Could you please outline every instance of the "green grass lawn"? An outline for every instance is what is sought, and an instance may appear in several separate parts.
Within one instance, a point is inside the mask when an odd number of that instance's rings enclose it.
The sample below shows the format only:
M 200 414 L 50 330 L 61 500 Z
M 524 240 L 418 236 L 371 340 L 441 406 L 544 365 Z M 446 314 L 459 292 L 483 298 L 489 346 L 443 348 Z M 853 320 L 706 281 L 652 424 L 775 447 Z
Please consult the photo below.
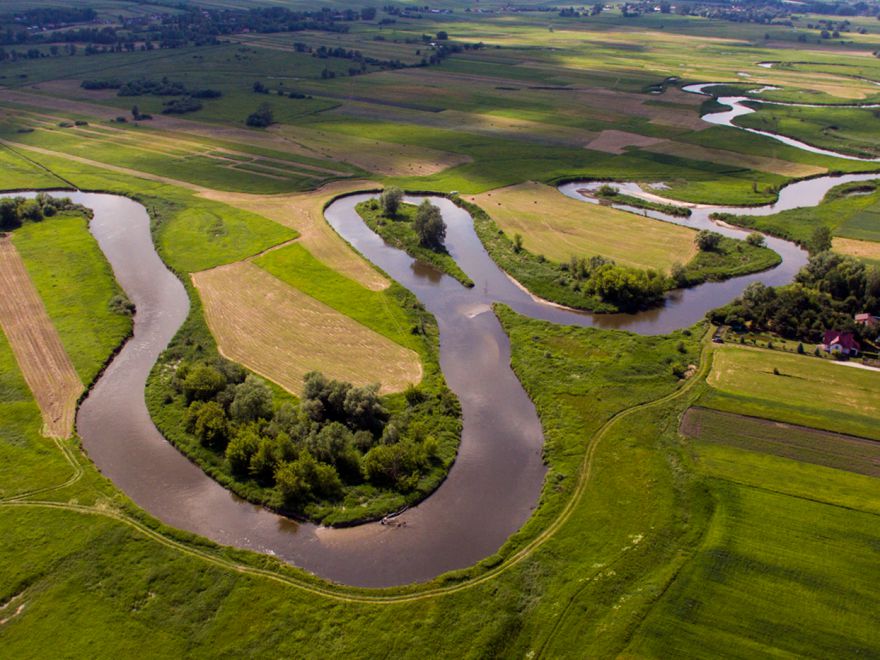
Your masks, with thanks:
M 834 236 L 870 241 L 880 241 L 880 215 L 877 211 L 880 206 L 880 194 L 875 181 L 844 184 L 832 188 L 818 206 L 792 209 L 768 216 L 731 216 L 730 221 L 738 225 L 755 229 L 806 245 L 811 241 L 813 233 L 819 226 L 828 227 Z
M 708 394 L 705 406 L 845 433 L 880 439 L 880 430 L 876 421 L 880 411 L 880 399 L 876 396 L 880 382 L 880 373 L 848 367 L 808 356 L 726 345 L 715 350 L 715 366 L 708 382 L 714 389 Z
M 0 172 L 2 172 L 2 190 L 26 190 L 34 188 L 46 188 L 55 187 L 60 188 L 69 187 L 68 184 L 26 158 L 26 156 L 0 145 Z
M 820 108 L 762 105 L 757 112 L 736 119 L 737 125 L 783 134 L 803 141 L 811 145 L 850 155 L 868 158 L 876 158 L 880 153 L 880 143 L 875 128 L 877 119 L 871 109 L 853 108 Z
M 89 231 L 86 218 L 77 213 L 64 213 L 36 223 L 27 223 L 13 233 L 13 242 L 24 262 L 29 275 L 44 302 L 50 318 L 83 383 L 88 384 L 95 378 L 105 359 L 131 331 L 132 323 L 129 316 L 111 308 L 111 301 L 117 297 L 125 298 L 103 254 Z
M 715 517 L 699 551 L 652 612 L 628 649 L 636 656 L 709 658 L 716 657 L 796 656 L 849 657 L 874 654 L 878 640 L 873 614 L 880 605 L 880 596 L 876 588 L 876 548 L 879 538 L 876 514 L 823 503 L 821 491 L 798 496 L 775 492 L 772 474 L 763 473 L 768 479 L 754 487 L 713 480 L 712 489 L 718 499 Z M 743 462 L 737 472 L 747 471 L 750 466 Z

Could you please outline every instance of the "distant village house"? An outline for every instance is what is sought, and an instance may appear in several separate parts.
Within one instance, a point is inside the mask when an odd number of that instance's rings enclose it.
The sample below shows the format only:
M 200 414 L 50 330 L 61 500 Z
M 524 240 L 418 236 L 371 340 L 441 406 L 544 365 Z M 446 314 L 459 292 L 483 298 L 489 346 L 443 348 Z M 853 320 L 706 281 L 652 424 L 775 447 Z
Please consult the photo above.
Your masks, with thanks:
M 852 333 L 831 330 L 825 332 L 823 337 L 822 348 L 825 352 L 832 353 L 838 352 L 843 355 L 850 356 L 858 355 L 860 348 L 860 344 L 855 339 Z

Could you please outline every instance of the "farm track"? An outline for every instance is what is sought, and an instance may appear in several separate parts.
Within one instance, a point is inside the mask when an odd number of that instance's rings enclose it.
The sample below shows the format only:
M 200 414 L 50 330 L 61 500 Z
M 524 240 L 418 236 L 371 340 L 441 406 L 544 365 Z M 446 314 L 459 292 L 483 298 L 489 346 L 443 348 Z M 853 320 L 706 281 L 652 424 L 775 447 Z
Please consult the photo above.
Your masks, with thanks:
M 10 344 L 20 369 L 41 411 L 44 423 L 43 433 L 52 438 L 68 438 L 72 432 L 77 398 L 83 386 L 37 291 L 32 283 L 22 260 L 9 237 L 1 237 L 0 242 L 0 286 L 4 292 L 0 299 L 0 324 Z
M 711 366 L 711 332 L 707 332 L 702 341 L 700 366 L 696 374 L 677 390 L 651 401 L 641 403 L 612 415 L 591 438 L 579 470 L 576 483 L 571 496 L 556 518 L 539 534 L 512 555 L 479 576 L 454 584 L 429 588 L 405 594 L 364 593 L 334 585 L 322 586 L 302 577 L 289 576 L 276 571 L 249 566 L 207 551 L 195 548 L 147 525 L 128 513 L 101 502 L 91 505 L 31 499 L 34 495 L 45 495 L 59 491 L 78 482 L 84 474 L 80 458 L 59 441 L 58 446 L 72 469 L 72 475 L 62 483 L 0 500 L 0 508 L 27 508 L 68 511 L 85 515 L 102 516 L 121 523 L 168 548 L 218 567 L 238 573 L 261 578 L 311 594 L 343 602 L 363 604 L 401 604 L 426 600 L 456 593 L 487 583 L 502 575 L 529 557 L 555 536 L 572 515 L 583 498 L 593 473 L 593 459 L 601 441 L 611 433 L 618 423 L 640 412 L 667 404 L 685 396 L 699 383 L 703 382 Z M 580 591 L 570 600 L 541 649 L 546 648 Z M 593 576 L 622 558 L 623 551 L 588 577 Z

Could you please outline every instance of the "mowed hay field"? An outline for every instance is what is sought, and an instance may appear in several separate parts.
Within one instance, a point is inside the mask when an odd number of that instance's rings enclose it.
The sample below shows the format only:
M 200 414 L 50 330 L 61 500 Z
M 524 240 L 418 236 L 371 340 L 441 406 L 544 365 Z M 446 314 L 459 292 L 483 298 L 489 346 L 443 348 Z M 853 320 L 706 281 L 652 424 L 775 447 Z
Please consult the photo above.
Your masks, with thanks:
M 311 371 L 321 371 L 329 377 L 362 385 L 379 382 L 383 393 L 399 391 L 421 380 L 422 370 L 418 355 L 292 287 L 249 262 L 241 262 L 194 274 L 192 278 L 202 298 L 209 327 L 216 338 L 221 353 L 230 359 L 238 362 L 294 393 L 300 393 L 304 375 Z
M 0 281 L 3 291 L 0 301 L 0 326 L 7 338 L 24 377 L 42 413 L 45 434 L 51 437 L 66 438 L 72 432 L 77 398 L 83 386 L 71 362 L 17 251 L 8 237 L 0 238 Z
M 838 253 L 864 259 L 876 261 L 880 261 L 880 242 L 866 241 L 837 237 L 833 238 L 833 250 Z
M 298 241 L 314 256 L 326 265 L 373 291 L 383 290 L 389 286 L 389 281 L 359 255 L 353 251 L 325 220 L 323 213 L 325 206 L 336 196 L 367 189 L 378 189 L 380 185 L 367 181 L 346 181 L 331 183 L 313 192 L 291 195 L 264 196 L 216 191 L 202 192 L 203 197 L 253 212 L 297 231 L 300 235 Z
M 595 204 L 586 204 L 566 197 L 552 186 L 530 182 L 473 196 L 468 198 L 483 208 L 508 235 L 522 234 L 524 247 L 533 253 L 543 255 L 552 261 L 567 262 L 571 256 L 586 257 L 597 255 L 612 259 L 623 265 L 668 271 L 675 262 L 686 263 L 697 253 L 694 243 L 695 232 L 687 228 L 643 217 Z
M 715 350 L 713 368 L 706 382 L 720 393 L 733 399 L 733 407 L 741 412 L 769 417 L 798 424 L 880 439 L 880 372 L 855 368 L 805 355 L 787 354 L 775 351 L 726 345 Z

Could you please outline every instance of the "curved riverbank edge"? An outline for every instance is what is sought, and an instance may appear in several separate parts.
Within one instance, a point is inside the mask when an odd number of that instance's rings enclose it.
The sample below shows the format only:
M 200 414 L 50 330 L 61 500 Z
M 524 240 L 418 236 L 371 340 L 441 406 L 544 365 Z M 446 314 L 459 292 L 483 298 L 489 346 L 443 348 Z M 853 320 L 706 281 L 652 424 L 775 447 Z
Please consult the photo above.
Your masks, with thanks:
M 473 202 L 449 195 L 453 202 L 472 216 L 476 231 L 489 255 L 508 275 L 514 282 L 532 295 L 536 301 L 555 305 L 563 309 L 598 314 L 634 313 L 663 307 L 671 292 L 692 288 L 706 283 L 721 282 L 774 269 L 782 263 L 783 257 L 769 248 L 763 248 L 776 257 L 767 254 L 763 262 L 750 261 L 750 266 L 737 272 L 725 271 L 713 274 L 689 275 L 685 284 L 677 286 L 670 280 L 662 300 L 635 310 L 623 311 L 612 304 L 600 300 L 587 298 L 555 280 L 562 275 L 561 264 L 538 257 L 524 248 L 516 250 L 506 233 L 501 229 L 489 213 Z M 649 217 L 655 220 L 692 228 L 689 223 L 673 221 L 673 218 L 684 217 L 650 209 L 641 208 L 621 203 L 609 203 L 612 208 L 643 217 Z M 622 183 L 612 179 L 570 179 L 569 183 L 584 187 L 602 182 Z M 536 279 L 523 277 L 527 268 L 544 270 L 547 281 L 536 284 Z M 588 199 L 565 192 L 565 183 L 557 187 L 564 195 L 582 201 L 594 201 L 598 204 L 603 204 L 602 200 L 592 196 Z M 528 260 L 519 273 L 511 269 L 512 260 Z M 670 205 L 693 209 L 696 205 L 669 200 Z M 505 255 L 496 242 L 501 242 L 512 251 L 514 255 Z M 695 255 L 691 262 L 683 265 L 686 270 L 699 255 Z M 541 286 L 543 292 L 536 292 L 537 284 Z M 486 229 L 480 227 L 481 223 L 486 223 Z M 734 237 L 743 241 L 744 237 Z
M 324 212 L 332 227 L 360 253 L 415 294 L 424 293 L 441 311 L 441 361 L 445 350 L 458 379 L 483 374 L 480 360 L 490 359 L 488 378 L 492 387 L 478 381 L 476 400 L 461 396 L 466 418 L 488 420 L 478 439 L 463 432 L 460 453 L 447 478 L 434 494 L 403 515 L 412 524 L 402 531 L 372 524 L 338 530 L 297 523 L 237 499 L 171 446 L 151 423 L 144 401 L 144 385 L 156 359 L 188 315 L 190 302 L 183 284 L 165 267 L 153 245 L 149 216 L 143 207 L 115 194 L 101 203 L 120 206 L 117 216 L 95 214 L 102 228 L 92 227 L 122 286 L 136 305 L 135 332 L 78 410 L 78 429 L 91 459 L 129 498 L 165 524 L 228 546 L 265 553 L 329 580 L 359 587 L 393 587 L 420 582 L 456 581 L 498 566 L 545 528 L 533 511 L 546 485 L 540 448 L 544 440 L 533 405 L 510 369 L 510 344 L 491 308 L 498 302 L 523 315 L 570 325 L 616 327 L 654 335 L 698 322 L 723 297 L 745 286 L 749 277 L 735 279 L 736 287 L 717 289 L 707 298 L 672 303 L 658 313 L 596 317 L 538 303 L 511 282 L 486 253 L 474 231 L 471 217 L 447 199 L 437 199 L 449 226 L 450 252 L 479 285 L 467 290 L 452 278 L 424 269 L 400 251 L 388 247 L 342 206 L 355 204 L 357 196 L 348 195 L 327 204 Z M 528 486 L 515 498 L 508 485 L 496 502 L 481 493 L 481 459 L 471 454 L 478 446 L 488 453 L 491 471 L 530 468 L 528 480 L 504 471 L 503 483 Z M 141 256 L 163 271 L 146 275 L 139 294 L 157 298 L 148 302 L 131 293 L 123 280 Z M 499 428 L 495 402 L 485 403 L 481 398 L 501 386 L 500 398 L 514 416 L 508 427 Z M 133 259 L 111 259 L 108 250 L 130 249 Z M 499 513 L 515 499 L 520 503 L 499 526 Z M 523 437 L 519 451 L 498 440 Z M 480 515 L 487 510 L 493 514 L 489 525 Z M 782 281 L 792 274 L 784 271 L 776 276 Z M 166 282 L 174 291 L 165 291 L 160 281 Z M 119 466 L 138 466 L 127 471 Z
M 777 132 L 757 129 L 738 125 L 733 121 L 738 117 L 756 112 L 756 110 L 743 104 L 747 102 L 794 107 L 826 107 L 806 104 L 777 102 L 756 98 L 737 96 L 717 96 L 704 90 L 711 87 L 727 83 L 694 83 L 681 86 L 682 91 L 707 97 L 715 100 L 718 104 L 729 108 L 729 110 L 706 113 L 700 117 L 707 123 L 729 127 L 770 138 L 789 146 L 819 155 L 857 162 L 872 163 L 880 163 L 880 157 L 874 158 L 867 158 L 851 155 L 822 148 Z M 880 103 L 858 106 L 849 106 L 855 108 L 880 107 Z

